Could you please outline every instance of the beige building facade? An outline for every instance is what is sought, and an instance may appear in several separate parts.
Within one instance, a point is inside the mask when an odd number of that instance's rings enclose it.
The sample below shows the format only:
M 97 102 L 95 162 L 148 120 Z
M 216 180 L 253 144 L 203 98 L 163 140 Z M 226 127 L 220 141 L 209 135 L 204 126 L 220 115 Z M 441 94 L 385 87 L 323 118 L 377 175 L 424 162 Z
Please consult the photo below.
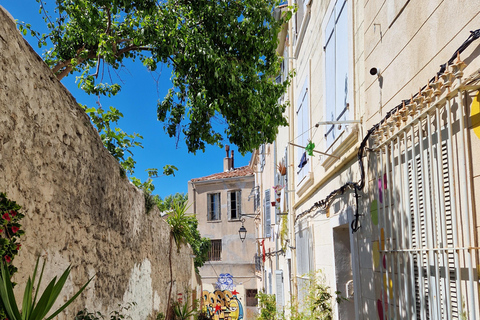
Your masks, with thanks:
M 339 304 L 333 303 L 333 317 L 337 319 L 479 319 L 478 256 L 480 176 L 477 171 L 480 148 L 479 92 L 480 44 L 480 1 L 410 1 L 290 0 L 287 5 L 297 5 L 297 11 L 279 36 L 279 54 L 284 56 L 282 73 L 295 72 L 285 98 L 291 103 L 285 114 L 289 121 L 289 127 L 281 128 L 276 141 L 257 150 L 253 155 L 257 186 L 261 196 L 259 238 L 265 238 L 266 258 L 260 273 L 265 291 L 277 295 L 277 305 L 288 315 L 291 302 L 304 303 L 312 274 L 320 270 L 334 297 L 338 291 L 345 299 Z M 265 203 L 279 188 L 281 201 L 267 207 Z M 287 166 L 286 175 L 282 175 L 278 167 L 283 162 Z
M 200 270 L 203 288 L 203 302 L 210 315 L 216 319 L 254 319 L 257 310 L 256 305 L 257 285 L 255 267 L 256 242 L 254 208 L 254 201 L 251 194 L 254 187 L 254 175 L 251 166 L 235 168 L 233 150 L 230 156 L 227 146 L 227 154 L 223 161 L 223 171 L 208 176 L 190 180 L 188 184 L 188 197 L 190 204 L 189 210 L 191 214 L 195 214 L 198 220 L 198 228 L 202 236 L 211 239 L 211 249 L 209 255 L 209 259 Z M 240 239 L 239 231 L 242 226 L 246 229 L 245 240 Z

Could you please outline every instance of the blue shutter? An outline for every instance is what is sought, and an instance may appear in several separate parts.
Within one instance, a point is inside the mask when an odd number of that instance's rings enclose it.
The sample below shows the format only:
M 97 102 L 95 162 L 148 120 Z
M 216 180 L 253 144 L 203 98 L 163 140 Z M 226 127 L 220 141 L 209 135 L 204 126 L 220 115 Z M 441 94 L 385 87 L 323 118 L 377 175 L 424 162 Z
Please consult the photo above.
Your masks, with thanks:
M 271 237 L 271 211 L 270 190 L 268 189 L 266 190 L 265 191 L 265 199 L 264 214 L 265 218 L 264 220 L 265 224 L 264 225 L 264 229 L 265 237 Z

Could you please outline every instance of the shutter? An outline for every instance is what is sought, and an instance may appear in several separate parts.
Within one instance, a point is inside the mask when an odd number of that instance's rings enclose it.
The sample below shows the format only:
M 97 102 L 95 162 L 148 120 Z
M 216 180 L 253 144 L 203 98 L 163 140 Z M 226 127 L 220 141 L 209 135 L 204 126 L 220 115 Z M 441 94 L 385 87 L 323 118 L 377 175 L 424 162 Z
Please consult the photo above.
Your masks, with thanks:
M 229 220 L 233 219 L 232 215 L 231 200 L 231 196 L 232 192 L 228 191 L 230 192 L 227 192 L 227 208 L 228 218 Z
M 283 308 L 284 304 L 284 295 L 283 274 L 283 270 L 276 270 L 275 272 L 275 276 L 276 296 L 276 301 L 277 307 L 278 309 Z
M 335 119 L 345 121 L 348 117 L 347 102 L 348 104 L 348 75 L 349 61 L 348 56 L 349 56 L 348 33 L 348 12 L 346 4 L 345 6 L 345 1 L 342 0 L 337 2 L 335 10 L 336 19 L 335 30 L 335 74 L 336 72 L 335 81 Z M 338 130 L 339 132 L 342 131 L 345 126 L 341 126 L 342 129 Z
M 416 156 L 415 160 L 416 164 L 414 167 L 412 161 L 409 162 L 408 170 L 409 182 L 409 198 L 411 211 L 412 229 L 412 235 L 411 244 L 412 248 L 419 249 L 427 247 L 426 238 L 426 224 L 424 187 L 422 178 L 421 163 L 420 156 Z M 428 282 L 426 266 L 428 266 L 428 262 L 426 258 L 426 254 L 417 250 L 413 256 L 415 287 L 415 295 L 416 313 L 418 319 L 425 319 L 421 313 L 421 306 L 423 301 L 426 314 L 426 319 L 430 319 L 429 312 L 429 301 Z M 417 196 L 417 212 L 418 216 L 415 216 L 415 193 Z
M 297 126 L 296 130 L 298 138 L 298 143 L 302 146 L 307 146 L 310 134 L 309 133 L 309 120 L 308 87 L 308 78 L 307 78 L 302 89 L 299 97 L 297 113 Z M 309 166 L 308 157 L 307 158 L 307 164 L 302 167 L 303 168 L 298 168 L 303 155 L 305 151 L 303 148 L 297 148 L 297 179 L 297 183 L 301 182 L 306 175 L 309 170 Z
M 236 191 L 236 219 L 240 219 L 241 217 L 242 212 L 241 209 L 241 191 Z
M 327 41 L 325 45 L 325 97 L 326 101 L 325 112 L 325 117 L 326 121 L 336 121 L 335 104 L 335 76 L 336 72 L 335 61 L 335 35 L 334 31 L 335 21 L 335 15 L 332 13 L 326 28 L 326 32 L 325 37 Z M 327 147 L 332 144 L 336 136 L 334 124 L 329 126 L 325 126 L 326 143 Z
M 454 247 L 453 226 L 451 190 L 451 184 L 449 178 L 449 170 L 451 170 L 450 165 L 448 162 L 448 152 L 447 143 L 442 143 L 442 168 L 444 192 L 445 214 L 445 222 L 447 243 L 443 245 L 450 248 Z M 446 293 L 442 291 L 442 299 L 448 307 L 448 303 L 451 310 L 452 318 L 457 319 L 459 318 L 458 311 L 458 291 L 456 279 L 455 257 L 453 251 L 448 251 L 447 257 L 448 272 L 449 274 L 444 276 L 449 278 L 449 288 L 444 289 L 449 291 L 450 301 L 447 301 L 445 297 Z M 448 282 L 444 285 L 447 286 Z
M 215 200 L 214 202 L 215 208 L 215 220 L 221 220 L 221 214 L 220 197 L 220 193 L 216 193 L 218 194 L 214 194 L 213 196 Z
M 265 237 L 269 238 L 270 236 L 271 238 L 271 211 L 270 190 L 268 189 L 266 190 L 265 191 L 265 209 L 264 213 L 265 217 L 264 223 L 265 221 L 264 229 Z
M 211 200 L 212 196 L 211 194 L 207 194 L 207 221 L 211 221 L 213 216 L 212 204 Z

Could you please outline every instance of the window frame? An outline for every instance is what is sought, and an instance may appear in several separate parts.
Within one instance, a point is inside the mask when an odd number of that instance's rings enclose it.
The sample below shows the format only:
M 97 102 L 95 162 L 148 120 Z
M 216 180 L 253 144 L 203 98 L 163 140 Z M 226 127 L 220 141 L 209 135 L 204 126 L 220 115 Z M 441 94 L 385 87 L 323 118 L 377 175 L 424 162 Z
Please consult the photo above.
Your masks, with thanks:
M 352 57 L 349 55 L 351 45 L 350 40 L 350 29 L 349 4 L 348 0 L 336 0 L 328 13 L 329 17 L 324 26 L 324 57 L 325 69 L 324 94 L 325 104 L 324 113 L 326 121 L 339 121 L 352 120 L 354 113 L 350 109 L 352 94 L 352 72 L 350 66 Z M 324 125 L 325 149 L 328 150 L 335 146 L 336 142 L 347 132 L 348 125 Z
M 310 120 L 311 122 L 310 110 L 309 77 L 306 77 L 302 88 L 298 96 L 297 105 L 295 112 L 295 135 L 297 138 L 296 143 L 304 148 L 310 139 Z M 308 174 L 311 170 L 311 157 L 307 155 L 305 150 L 297 146 L 296 153 L 295 169 L 296 171 L 296 184 L 299 185 L 308 178 Z M 300 162 L 303 156 L 304 153 L 305 155 L 307 163 L 301 168 L 299 168 Z
M 220 192 L 215 192 L 217 193 L 208 193 L 207 196 L 207 222 L 212 222 L 221 221 L 221 196 Z M 218 212 L 218 216 L 216 218 L 215 215 L 215 209 L 211 206 L 215 205 L 211 203 L 214 196 L 218 196 L 217 208 Z
M 241 190 L 231 190 L 227 192 L 227 196 L 228 216 L 229 221 L 237 221 L 241 219 L 242 211 L 242 195 Z M 235 196 L 235 204 L 236 216 L 234 219 L 232 216 L 232 194 L 236 195 Z

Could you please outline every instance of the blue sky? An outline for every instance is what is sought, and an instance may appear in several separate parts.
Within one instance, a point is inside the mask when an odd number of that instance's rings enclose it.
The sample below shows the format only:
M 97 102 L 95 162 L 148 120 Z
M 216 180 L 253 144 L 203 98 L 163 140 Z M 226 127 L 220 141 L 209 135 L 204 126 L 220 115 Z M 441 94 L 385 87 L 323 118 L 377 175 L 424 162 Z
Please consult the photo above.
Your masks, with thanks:
M 124 117 L 119 123 L 119 127 L 127 133 L 136 132 L 143 136 L 142 142 L 145 149 L 133 148 L 134 158 L 137 162 L 134 175 L 143 181 L 148 178 L 145 170 L 149 168 L 158 168 L 160 172 L 162 167 L 167 164 L 175 165 L 178 169 L 175 176 L 161 177 L 154 179 L 155 189 L 154 193 L 162 197 L 179 192 L 187 193 L 187 184 L 188 180 L 222 171 L 225 151 L 215 146 L 207 146 L 205 153 L 199 152 L 195 155 L 189 153 L 181 135 L 178 147 L 174 138 L 169 138 L 163 129 L 163 123 L 156 120 L 156 107 L 158 99 L 162 100 L 171 86 L 170 77 L 172 72 L 165 66 L 160 66 L 155 73 L 149 73 L 139 60 L 135 63 L 126 63 L 126 68 L 118 72 L 123 82 L 121 92 L 114 98 L 100 97 L 100 103 L 105 110 L 112 106 L 118 109 L 123 113 Z M 34 0 L 0 0 L 0 4 L 16 19 L 31 24 L 34 30 L 41 31 L 45 23 L 39 13 L 39 4 Z M 70 75 L 61 81 L 67 87 L 80 104 L 97 107 L 97 97 L 87 95 L 76 87 L 75 75 Z M 239 167 L 248 164 L 251 156 L 250 152 L 243 158 L 235 147 L 230 145 L 231 150 L 235 150 L 235 166 Z M 36 40 L 30 37 L 25 37 L 40 56 L 45 47 L 39 50 Z M 107 71 L 105 77 L 110 82 Z M 219 120 L 218 127 L 222 126 Z M 154 79 L 158 77 L 158 82 Z

